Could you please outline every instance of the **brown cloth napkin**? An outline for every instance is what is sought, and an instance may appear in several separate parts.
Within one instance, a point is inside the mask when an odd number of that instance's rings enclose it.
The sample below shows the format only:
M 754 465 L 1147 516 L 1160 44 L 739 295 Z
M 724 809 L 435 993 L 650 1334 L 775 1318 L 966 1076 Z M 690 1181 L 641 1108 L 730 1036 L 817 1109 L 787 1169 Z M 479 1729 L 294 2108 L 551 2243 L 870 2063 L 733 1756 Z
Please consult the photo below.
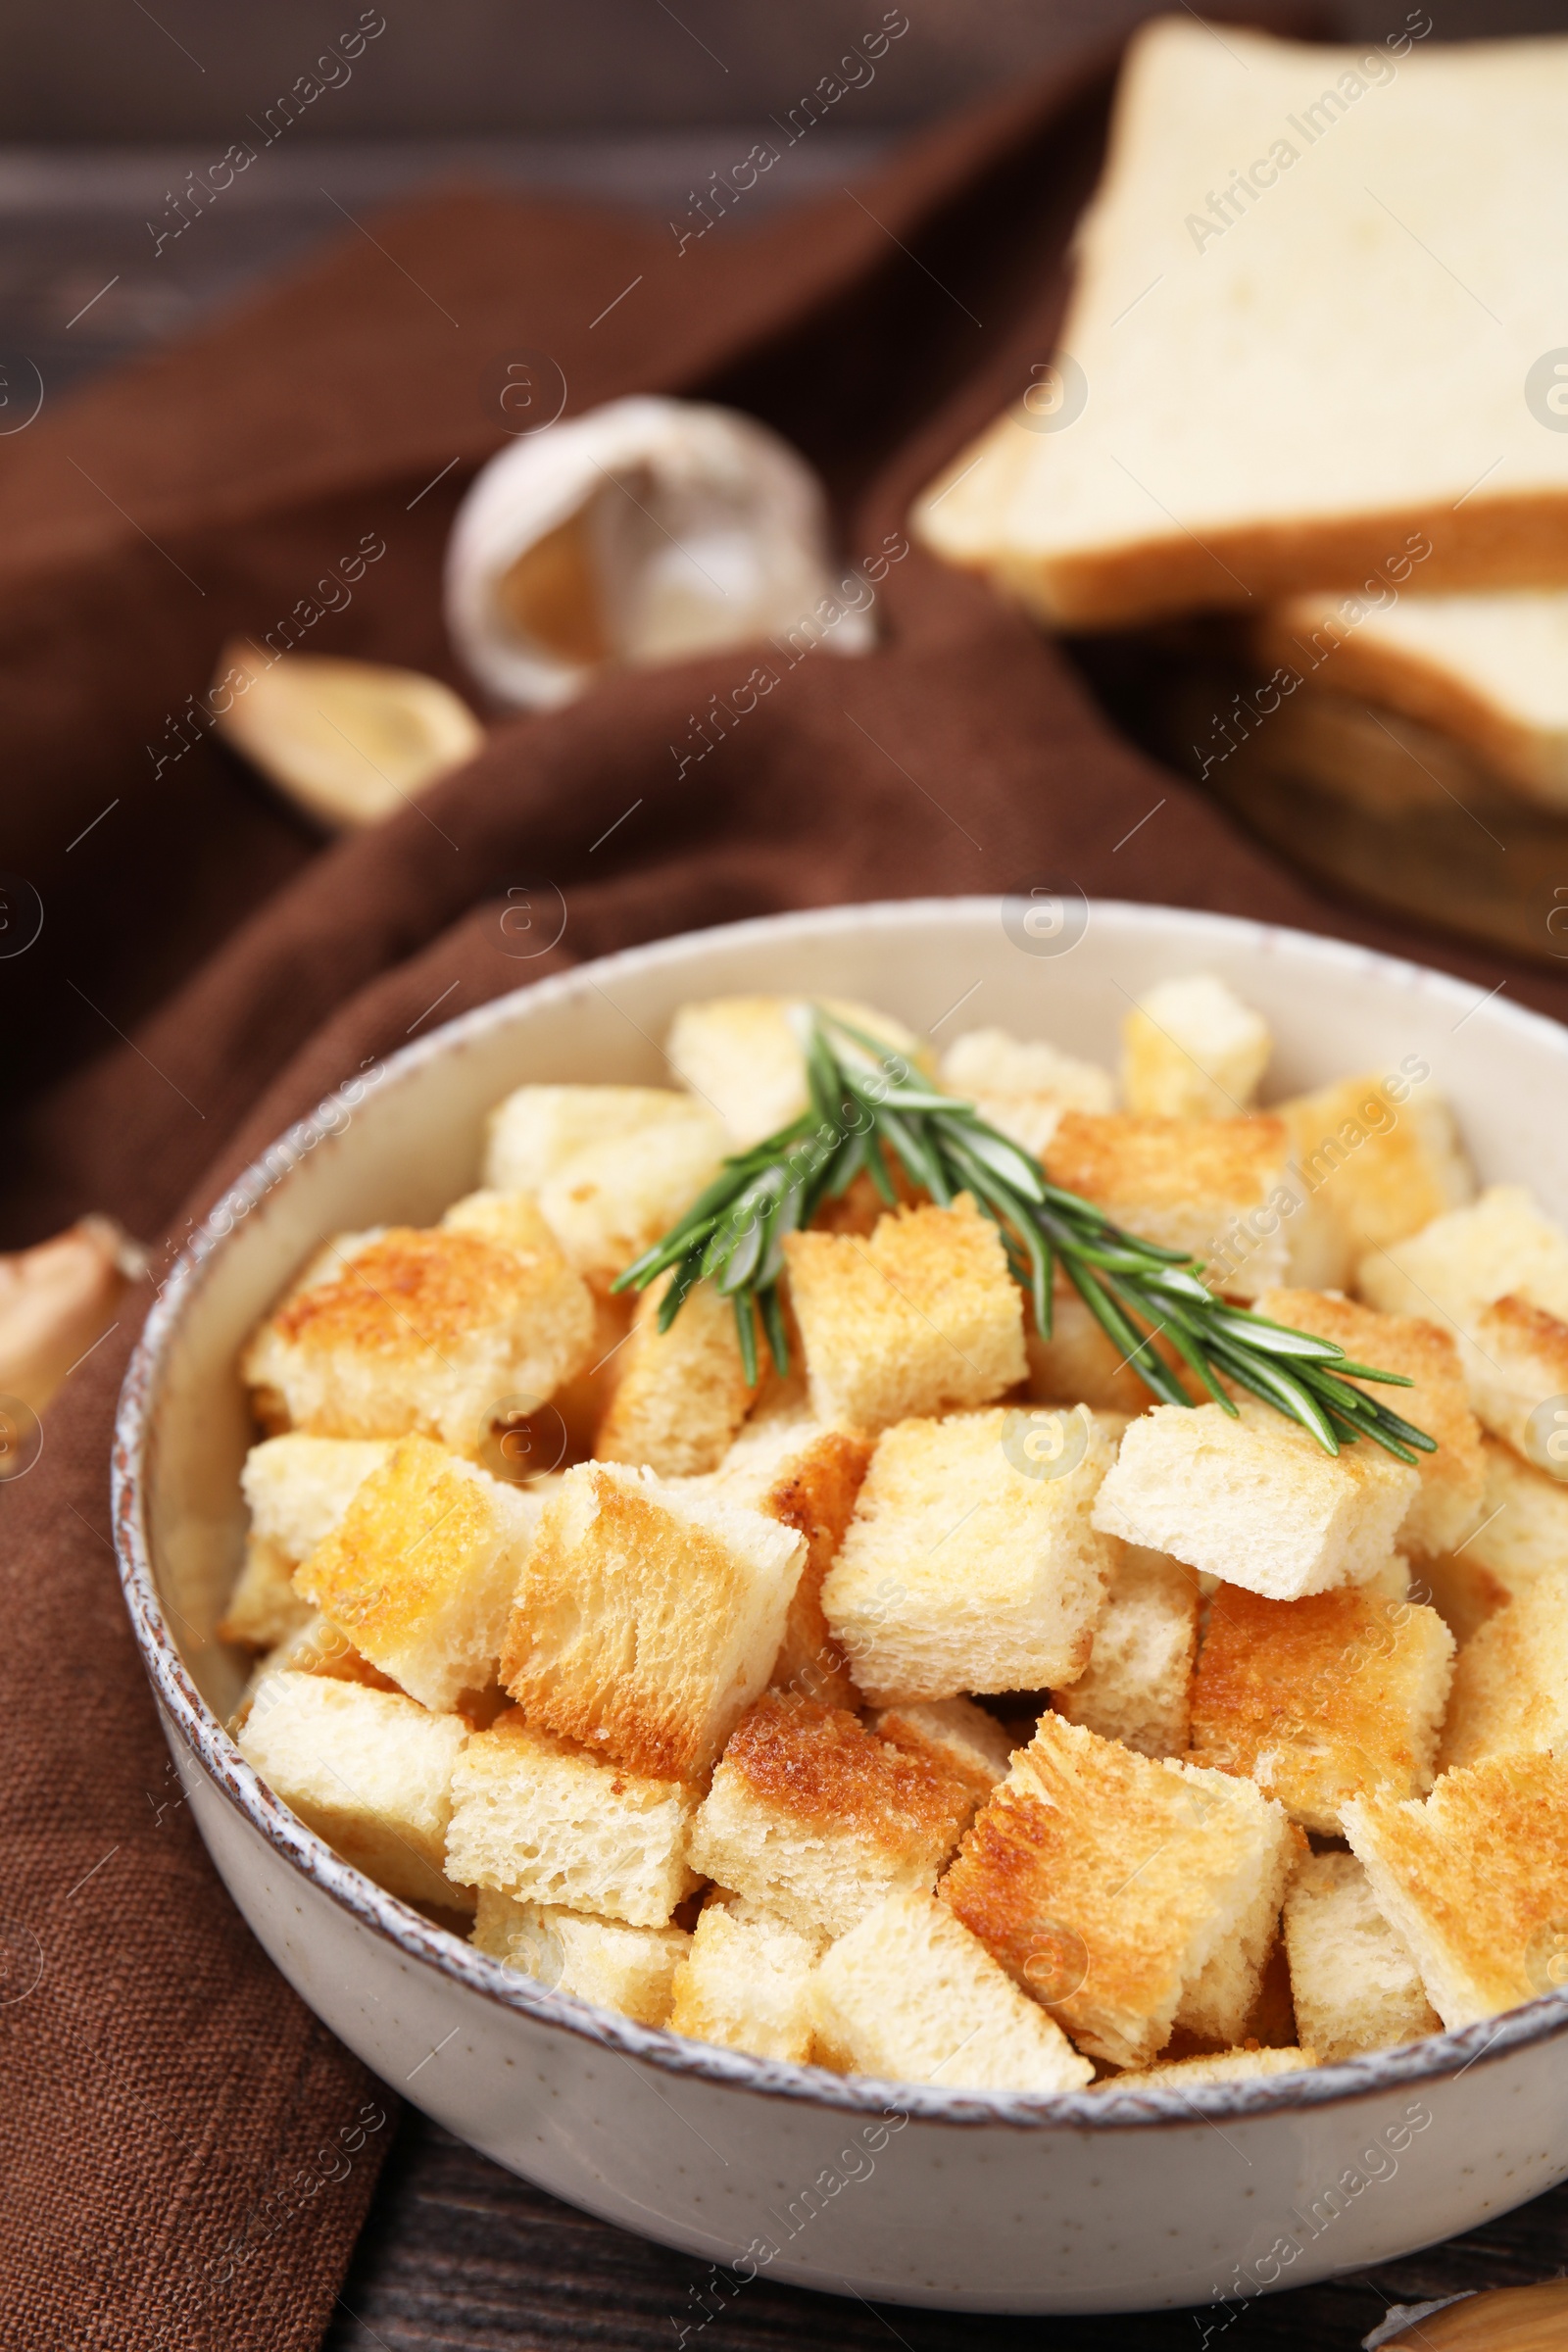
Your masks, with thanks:
M 4 863 L 42 893 L 47 922 L 37 946 L 0 966 L 23 1083 L 3 1170 L 9 1234 L 30 1240 L 85 1206 L 112 1209 L 170 1255 L 201 1207 L 270 1136 L 371 1058 L 437 1021 L 568 962 L 658 935 L 808 903 L 1051 886 L 1238 910 L 1411 952 L 1562 1013 L 1568 987 L 1331 906 L 1242 838 L 1200 796 L 1114 736 L 1061 653 L 976 584 L 944 573 L 901 537 L 908 497 L 1049 356 L 1063 292 L 1063 243 L 1096 170 L 1110 77 L 1103 58 L 926 137 L 875 180 L 749 230 L 743 205 L 700 241 L 610 217 L 461 194 L 354 226 L 318 266 L 203 336 L 107 381 L 0 448 L 0 649 L 10 754 Z M 138 1304 L 67 1384 L 34 1470 L 0 1492 L 8 1610 L 0 1770 L 6 1794 L 0 2004 L 7 2127 L 0 2138 L 0 2228 L 8 2342 L 292 2352 L 319 2341 L 387 2139 L 391 2101 L 276 1979 L 220 1892 L 177 1797 L 116 1588 L 107 1533 L 109 1424 Z M 311 628 L 309 650 L 366 654 L 454 674 L 438 617 L 439 553 L 463 483 L 503 438 L 497 394 L 507 357 L 542 351 L 564 371 L 572 411 L 632 388 L 702 392 L 763 416 L 821 467 L 835 494 L 846 564 L 874 568 L 880 650 L 860 661 L 760 648 L 608 683 L 568 711 L 505 724 L 480 758 L 374 833 L 319 851 L 213 747 L 196 710 L 223 637 L 271 630 L 350 550 L 380 540 L 347 606 Z M 513 887 L 563 894 L 566 929 L 548 956 L 520 962 L 500 917 Z

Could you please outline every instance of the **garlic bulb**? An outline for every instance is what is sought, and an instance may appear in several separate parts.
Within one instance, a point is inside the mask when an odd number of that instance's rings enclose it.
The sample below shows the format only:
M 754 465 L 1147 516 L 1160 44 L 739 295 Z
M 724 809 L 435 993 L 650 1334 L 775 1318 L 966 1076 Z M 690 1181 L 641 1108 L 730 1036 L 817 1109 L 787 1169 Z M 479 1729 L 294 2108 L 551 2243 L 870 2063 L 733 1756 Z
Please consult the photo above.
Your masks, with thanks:
M 865 652 L 874 637 L 867 612 L 835 597 L 825 501 L 814 474 L 788 445 L 754 419 L 713 405 L 632 396 L 516 442 L 482 468 L 459 512 L 448 548 L 446 616 L 455 647 L 487 689 L 514 707 L 550 708 L 568 702 L 608 665 L 650 666 L 805 627 L 811 640 L 844 654 Z
M 16 1253 L 0 1255 L 0 1397 L 20 1401 L 34 1413 L 41 1412 L 73 1367 L 110 1326 L 126 1288 L 146 1273 L 146 1256 L 112 1218 L 90 1214 L 61 1234 Z M 0 1446 L 0 1477 L 16 1468 Z
M 438 681 L 415 670 L 293 652 L 267 659 L 248 641 L 235 639 L 223 648 L 210 701 L 219 733 L 309 814 L 334 831 L 365 827 L 397 812 L 424 785 L 472 757 L 484 741 L 484 728 L 459 697 Z

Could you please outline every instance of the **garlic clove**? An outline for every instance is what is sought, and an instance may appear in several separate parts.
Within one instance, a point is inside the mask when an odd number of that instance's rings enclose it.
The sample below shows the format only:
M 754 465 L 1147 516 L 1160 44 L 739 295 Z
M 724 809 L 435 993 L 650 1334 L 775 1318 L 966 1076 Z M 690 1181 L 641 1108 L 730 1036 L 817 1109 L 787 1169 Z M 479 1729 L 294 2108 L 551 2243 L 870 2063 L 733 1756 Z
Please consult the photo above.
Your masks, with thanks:
M 1375 2332 L 1379 2352 L 1561 2352 L 1568 2339 L 1568 2279 L 1558 2278 L 1530 2287 L 1502 2289 L 1471 2294 L 1442 2304 L 1410 2307 L 1408 2328 L 1399 2328 L 1404 2312 L 1389 2314 L 1396 2328 L 1388 2333 L 1388 2322 Z
M 245 640 L 233 640 L 222 649 L 217 675 L 231 698 L 215 722 L 224 739 L 310 815 L 334 831 L 373 825 L 402 808 L 420 788 L 474 756 L 484 741 L 484 728 L 463 701 L 439 681 L 410 669 L 293 652 L 268 660 Z
M 651 666 L 788 632 L 797 653 L 817 642 L 845 655 L 868 651 L 874 637 L 861 582 L 855 598 L 844 597 L 832 568 L 826 504 L 816 476 L 785 442 L 750 417 L 710 405 L 641 396 L 623 399 L 519 441 L 481 469 L 458 514 L 448 551 L 445 610 L 454 646 L 496 697 L 520 709 L 565 704 L 607 666 Z
M 77 1361 L 111 1326 L 126 1288 L 146 1274 L 146 1257 L 112 1219 L 91 1214 L 56 1237 L 22 1251 L 0 1256 L 0 1396 L 19 1399 L 35 1413 L 40 1413 Z

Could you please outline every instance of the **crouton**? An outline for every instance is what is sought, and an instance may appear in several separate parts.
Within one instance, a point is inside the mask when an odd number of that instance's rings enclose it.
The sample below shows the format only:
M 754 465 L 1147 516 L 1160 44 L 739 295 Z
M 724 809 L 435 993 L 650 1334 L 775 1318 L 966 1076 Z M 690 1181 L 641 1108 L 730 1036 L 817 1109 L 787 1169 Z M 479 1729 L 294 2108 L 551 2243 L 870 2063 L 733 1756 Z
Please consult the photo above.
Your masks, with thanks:
M 1286 1893 L 1283 1921 L 1298 2029 L 1323 2064 L 1334 2064 L 1369 2051 L 1396 2046 L 1441 2031 L 1409 1951 L 1375 1903 L 1364 1869 L 1352 1854 L 1335 1851 L 1302 1858 Z
M 1267 2079 L 1279 2075 L 1309 2070 L 1324 2062 L 1322 2054 L 1313 2047 L 1243 2047 L 1162 2063 L 1106 2077 L 1091 2086 L 1100 2092 L 1168 2089 L 1180 2094 L 1204 2085 Z
M 534 1722 L 638 1772 L 662 1778 L 703 1779 L 740 1716 L 768 1681 L 808 1546 L 800 1532 L 712 1494 L 685 1490 L 622 1465 L 591 1463 L 572 1468 L 546 1503 L 518 1584 L 502 1658 L 501 1683 Z
M 1213 1596 L 1192 1694 L 1192 1757 L 1200 1766 L 1250 1777 L 1305 1828 L 1337 1837 L 1345 1799 L 1373 1789 L 1401 1797 L 1424 1794 L 1432 1786 L 1439 1736 L 1453 1671 L 1454 1640 L 1435 1609 L 1407 1602 L 1391 1603 L 1361 1589 L 1344 1588 L 1294 1600 L 1274 1600 L 1226 1584 Z
M 709 1105 L 675 1090 L 602 1086 L 523 1086 L 503 1101 L 490 1115 L 484 1169 L 485 1184 L 500 1191 L 530 1194 L 573 1271 L 603 1287 L 669 1229 L 717 1172 L 728 1144 L 720 1119 Z
M 1137 1416 L 1152 1402 L 1152 1394 L 1121 1346 L 1111 1340 L 1071 1283 L 1059 1276 L 1054 1288 L 1051 1337 L 1041 1337 L 1031 1313 L 1026 1317 L 1025 1342 L 1028 1364 L 1028 1394 L 1032 1399 L 1068 1405 L 1082 1402 L 1094 1409 L 1110 1409 Z M 1183 1368 L 1167 1343 L 1155 1338 L 1155 1351 L 1181 1375 Z
M 238 1743 L 242 1754 L 283 1802 L 344 1857 L 395 1895 L 449 1908 L 471 1907 L 473 1896 L 460 1875 L 456 1884 L 446 1874 L 445 1838 L 451 1813 L 453 1775 L 468 1736 L 466 1726 L 456 1716 L 431 1714 L 410 1697 L 314 1674 L 284 1672 L 271 1677 L 258 1692 Z
M 1135 1546 L 1117 1546 L 1121 1556 L 1112 1572 L 1104 1606 L 1094 1630 L 1090 1664 L 1075 1682 L 1053 1692 L 1053 1707 L 1066 1719 L 1153 1759 L 1181 1755 L 1188 1747 L 1191 1685 L 1196 1654 L 1200 1597 L 1196 1573 L 1164 1554 Z
M 1007 1408 L 900 1423 L 880 1437 L 837 1559 L 822 1585 L 822 1610 L 859 1687 L 873 1703 L 948 1698 L 963 1692 L 1026 1690 L 1073 1681 L 1085 1665 L 1115 1551 L 1090 1523 L 1093 1500 L 1113 1456 L 1113 1446 L 1084 1408 L 1069 1413 L 1035 1412 L 1069 1466 L 1058 1476 L 1052 1461 L 1035 1462 L 1025 1449 L 1032 1423 L 1027 1409 Z
M 968 1833 L 940 1888 L 958 1919 L 1089 2053 L 1120 2067 L 1148 2065 L 1181 2023 L 1208 2040 L 1238 2041 L 1253 2005 L 1299 1837 L 1280 1808 L 1249 1783 L 1173 1760 L 1154 1761 L 1049 1713 Z
M 1453 1553 L 1425 1557 L 1420 1570 L 1433 1601 L 1461 1642 L 1468 1640 L 1489 1615 L 1525 1590 L 1542 1574 L 1568 1568 L 1568 1485 L 1530 1466 L 1507 1446 L 1490 1437 L 1483 1442 L 1486 1482 L 1480 1527 Z
M 666 1275 L 643 1294 L 610 1406 L 593 1446 L 596 1458 L 648 1467 L 666 1478 L 705 1474 L 717 1468 L 739 1430 L 755 1392 L 744 1375 L 733 1301 L 707 1280 L 693 1284 L 667 1332 L 659 1333 L 657 1315 L 672 1275 Z
M 279 1673 L 293 1672 L 363 1684 L 371 1689 L 395 1691 L 397 1685 L 362 1655 L 324 1613 L 305 1603 L 306 1617 L 286 1639 L 255 1662 L 228 1729 L 238 1739 L 263 1685 Z
M 419 1436 L 402 1439 L 382 1465 L 360 1485 L 339 1524 L 296 1571 L 296 1590 L 339 1626 L 355 1647 L 421 1703 L 434 1710 L 452 1710 L 464 1692 L 481 1690 L 493 1676 L 515 1582 L 543 1506 L 530 1491 L 508 1487 Z
M 769 1693 L 751 1709 L 734 1732 L 693 1826 L 690 1853 L 695 1869 L 775 1912 L 801 1932 L 839 1935 L 855 1925 L 885 1894 L 900 1888 L 930 1889 L 972 1809 L 965 1781 L 945 1765 L 881 1740 L 851 1714 L 791 1693 Z
M 1206 1261 L 1213 1286 L 1244 1299 L 1286 1281 L 1290 1269 L 1289 1227 L 1296 1200 L 1281 1214 L 1281 1196 L 1287 1158 L 1287 1132 L 1278 1118 L 1187 1119 L 1064 1113 L 1044 1155 L 1050 1180 L 1090 1200 L 1114 1221 L 1140 1237 Z
M 911 1703 L 886 1708 L 871 1717 L 871 1728 L 880 1738 L 908 1752 L 946 1766 L 966 1785 L 976 1809 L 985 1802 L 1009 1770 L 1012 1743 L 996 1718 L 963 1696 L 937 1701 Z
M 1487 1620 L 1460 1650 L 1441 1751 L 1442 1769 L 1471 1765 L 1490 1757 L 1544 1750 L 1568 1754 L 1568 1572 L 1543 1575 Z
M 1356 1258 L 1413 1235 L 1433 1219 L 1472 1198 L 1476 1185 L 1446 1102 L 1428 1087 L 1398 1097 L 1404 1079 L 1385 1080 L 1374 1073 L 1337 1081 L 1317 1092 L 1273 1106 L 1289 1130 L 1293 1159 L 1313 1198 L 1331 1209 Z M 1418 1299 L 1390 1301 L 1366 1293 L 1374 1303 L 1407 1313 L 1430 1312 Z
M 275 1544 L 252 1532 L 247 1534 L 240 1572 L 216 1629 L 219 1640 L 262 1651 L 270 1651 L 298 1631 L 312 1616 L 311 1604 L 296 1593 L 292 1583 L 296 1562 Z
M 1346 1582 L 1361 1582 L 1384 1563 L 1419 1484 L 1418 1472 L 1366 1440 L 1344 1446 L 1336 1457 L 1325 1453 L 1310 1433 L 1268 1404 L 1246 1398 L 1233 1420 L 1214 1402 L 1196 1408 L 1159 1405 L 1131 1424 L 1095 1505 L 1092 1523 L 1102 1530 L 1270 1597 L 1295 1598 Z
M 511 1709 L 470 1740 L 453 1778 L 451 1818 L 447 1840 L 448 1868 L 466 1883 L 508 1893 L 517 1901 L 615 1918 L 635 1927 L 660 1927 L 698 1883 L 686 1860 L 694 1797 L 683 1784 L 637 1775 L 528 1725 L 519 1709 Z
M 344 1240 L 319 1276 L 288 1296 L 253 1338 L 242 1358 L 242 1376 L 253 1389 L 277 1400 L 293 1426 L 323 1437 L 369 1439 L 422 1433 L 469 1454 L 477 1449 L 497 1402 L 521 1394 L 545 1400 L 586 1361 L 595 1320 L 589 1292 L 564 1261 L 538 1214 L 519 1201 L 506 1213 L 507 1241 L 455 1224 L 435 1230 L 393 1228 Z
M 981 1116 L 1035 1157 L 1044 1152 L 1065 1108 L 1103 1113 L 1114 1108 L 1115 1092 L 1111 1074 L 1094 1063 L 1079 1060 L 1043 1041 L 1020 1041 L 996 1028 L 970 1032 L 956 1038 L 940 1059 L 939 1076 L 946 1089 L 971 1102 Z
M 764 1913 L 719 1899 L 707 1902 L 674 1983 L 670 2027 L 677 2033 L 761 2057 L 804 2063 L 812 2057 L 813 2022 L 810 1985 L 824 1940 Z
M 476 1917 L 470 1940 L 476 1949 L 553 1988 L 615 2011 L 649 2027 L 662 2027 L 668 2021 L 674 1980 L 692 1942 L 690 1933 L 675 1926 L 634 1927 L 621 1922 L 516 1899 L 485 1886 L 479 1890 Z
M 359 1485 L 390 1453 L 391 1441 L 351 1441 L 292 1434 L 268 1440 L 250 1449 L 240 1479 L 251 1516 L 244 1564 L 218 1631 L 220 1640 L 270 1650 L 303 1626 L 312 1614 L 311 1604 L 294 1592 L 293 1569 L 338 1524 Z
M 955 2088 L 1055 2092 L 1082 2089 L 1094 2073 L 1048 2014 L 1024 1994 L 948 1907 L 923 1892 L 905 1890 L 891 1894 L 831 1947 L 818 1966 L 811 1988 L 819 2037 L 842 2070 Z
M 1371 1795 L 1352 1800 L 1344 1808 L 1344 1832 L 1366 1872 L 1374 1900 L 1410 1949 L 1428 1999 L 1447 2029 L 1462 2027 L 1561 1987 L 1568 1976 L 1568 1760 L 1534 1752 L 1494 1757 L 1443 1775 L 1425 1803 Z
M 674 1073 L 724 1122 L 730 1151 L 745 1151 L 792 1122 L 808 1106 L 804 1058 L 790 1017 L 793 1000 L 777 997 L 739 997 L 687 1004 L 677 1011 L 666 1041 L 666 1057 Z M 823 1008 L 882 1043 L 902 1060 L 912 1064 L 920 1056 L 914 1036 L 889 1014 L 848 1000 L 822 999 Z
M 871 1441 L 858 1432 L 825 1427 L 783 1410 L 753 1414 L 716 1473 L 715 1491 L 803 1534 L 808 1546 L 769 1681 L 833 1706 L 857 1707 L 860 1700 L 843 1652 L 831 1635 L 821 1604 L 821 1584 L 838 1551 L 870 1458 Z
M 1420 1485 L 1397 1534 L 1400 1546 L 1425 1554 L 1447 1551 L 1465 1540 L 1481 1522 L 1485 1476 L 1481 1431 L 1468 1402 L 1463 1369 L 1449 1334 L 1427 1320 L 1382 1313 L 1338 1296 L 1303 1290 L 1272 1292 L 1257 1301 L 1257 1313 L 1340 1345 L 1350 1359 L 1409 1377 L 1414 1385 L 1406 1390 L 1364 1381 L 1351 1382 L 1438 1441 L 1438 1452 L 1421 1456 L 1418 1466 Z
M 905 1418 L 986 1404 L 1026 1376 L 1022 1297 L 1010 1274 L 999 1230 L 964 1193 L 949 1207 L 922 1207 L 883 1217 L 868 1240 L 811 1232 L 790 1235 L 785 1245 L 793 1302 L 802 1335 L 812 1408 L 818 1419 L 877 1431 Z
M 1195 1119 L 1222 1119 L 1249 1111 L 1270 1054 L 1272 1042 L 1266 1021 L 1215 975 L 1199 974 L 1167 979 L 1145 991 L 1122 1022 L 1121 1086 L 1127 1111 L 1138 1115 Z

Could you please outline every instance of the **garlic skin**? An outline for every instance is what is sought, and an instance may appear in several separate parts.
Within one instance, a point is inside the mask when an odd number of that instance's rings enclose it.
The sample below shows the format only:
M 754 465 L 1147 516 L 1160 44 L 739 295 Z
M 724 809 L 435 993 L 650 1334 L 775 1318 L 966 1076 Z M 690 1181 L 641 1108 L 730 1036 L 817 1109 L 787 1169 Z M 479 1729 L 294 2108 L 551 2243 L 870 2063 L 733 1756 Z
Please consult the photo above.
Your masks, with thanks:
M 869 613 L 857 608 L 825 626 L 808 616 L 836 587 L 825 500 L 815 474 L 783 440 L 748 416 L 715 406 L 649 396 L 620 399 L 513 444 L 478 473 L 455 520 L 446 563 L 446 614 L 453 643 L 475 676 L 504 704 L 545 710 L 570 702 L 607 666 L 656 666 L 809 625 L 812 637 L 838 654 L 862 654 L 875 641 Z
M 113 1219 L 90 1214 L 61 1234 L 19 1252 L 0 1256 L 0 1395 L 18 1398 L 35 1413 L 41 1412 L 62 1384 L 69 1370 L 110 1326 L 126 1289 L 146 1275 L 147 1257 Z

